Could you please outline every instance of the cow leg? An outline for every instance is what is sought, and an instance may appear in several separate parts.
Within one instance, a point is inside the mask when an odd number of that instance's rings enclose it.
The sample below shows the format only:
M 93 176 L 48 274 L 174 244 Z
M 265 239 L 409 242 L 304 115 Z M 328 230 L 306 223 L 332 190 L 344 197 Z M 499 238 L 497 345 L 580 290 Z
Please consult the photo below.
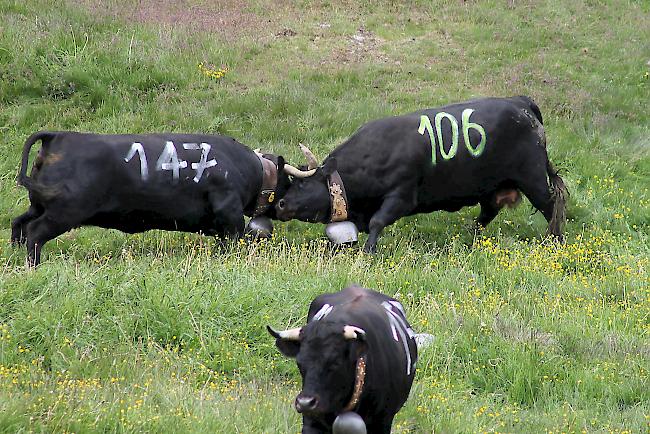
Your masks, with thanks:
M 479 229 L 485 228 L 498 214 L 502 207 L 495 204 L 491 196 L 480 201 L 480 213 L 476 222 L 478 230 Z
M 373 418 L 373 423 L 367 424 L 366 428 L 368 433 L 389 434 L 391 433 L 391 429 L 394 416 L 389 416 L 381 417 L 377 416 L 379 417 Z
M 372 217 L 369 224 L 369 235 L 364 247 L 364 252 L 373 254 L 376 250 L 376 246 L 379 236 L 385 227 L 393 223 L 400 218 L 410 213 L 416 206 L 416 188 L 409 188 L 406 192 L 402 191 L 396 192 L 386 197 L 379 209 Z
M 36 266 L 40 263 L 41 249 L 46 242 L 70 230 L 73 226 L 63 224 L 50 218 L 46 212 L 27 224 L 27 236 L 28 266 Z
M 209 199 L 211 204 L 212 210 L 215 215 L 215 221 L 217 232 L 232 240 L 235 240 L 243 237 L 245 228 L 245 224 L 243 206 L 238 196 L 232 193 L 224 195 L 223 192 L 209 194 Z
M 12 223 L 11 243 L 17 245 L 21 245 L 25 244 L 27 236 L 27 229 L 26 231 L 27 224 L 36 218 L 44 212 L 33 205 L 30 205 L 27 211 L 14 219 Z

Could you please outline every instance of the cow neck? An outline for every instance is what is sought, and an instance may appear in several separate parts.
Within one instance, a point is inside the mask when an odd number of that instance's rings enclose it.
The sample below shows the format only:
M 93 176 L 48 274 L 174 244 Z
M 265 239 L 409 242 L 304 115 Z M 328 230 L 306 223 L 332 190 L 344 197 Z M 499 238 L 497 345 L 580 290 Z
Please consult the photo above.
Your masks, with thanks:
M 328 188 L 330 195 L 331 209 L 330 222 L 339 222 L 347 220 L 348 216 L 348 200 L 343 182 L 338 171 L 335 171 L 327 177 Z
M 355 382 L 352 396 L 349 403 L 345 406 L 342 412 L 346 412 L 354 410 L 357 406 L 364 388 L 366 372 L 366 362 L 365 355 L 361 355 L 357 360 L 356 365 Z
M 258 195 L 255 209 L 253 214 L 253 218 L 259 216 L 265 213 L 273 202 L 275 198 L 275 189 L 277 185 L 277 166 L 270 160 L 265 158 L 260 154 L 256 153 L 256 154 L 260 161 L 262 166 L 262 176 L 263 174 L 261 190 Z

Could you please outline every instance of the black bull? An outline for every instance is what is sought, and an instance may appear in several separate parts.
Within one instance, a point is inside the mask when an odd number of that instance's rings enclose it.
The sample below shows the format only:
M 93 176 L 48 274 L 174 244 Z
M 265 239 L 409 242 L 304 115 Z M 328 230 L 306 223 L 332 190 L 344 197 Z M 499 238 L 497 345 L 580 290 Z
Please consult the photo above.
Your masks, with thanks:
M 483 98 L 370 122 L 363 126 L 350 138 L 330 153 L 320 168 L 305 173 L 310 175 L 303 178 L 297 177 L 283 198 L 276 205 L 277 217 L 282 220 L 297 219 L 305 221 L 328 223 L 332 212 L 328 182 L 333 172 L 338 171 L 347 193 L 348 219 L 369 235 L 364 250 L 373 252 L 382 229 L 404 216 L 441 210 L 453 211 L 479 203 L 481 207 L 478 223 L 484 226 L 494 219 L 504 205 L 514 206 L 520 201 L 520 190 L 549 222 L 548 232 L 561 238 L 562 225 L 565 219 L 566 188 L 549 161 L 546 148 L 546 140 L 540 110 L 530 98 L 521 96 L 509 98 Z
M 269 331 L 276 339 L 276 344 L 281 352 L 290 357 L 295 357 L 302 377 L 303 387 L 295 402 L 296 409 L 303 414 L 303 433 L 317 433 L 330 432 L 336 416 L 347 411 L 354 411 L 364 419 L 368 433 L 390 433 L 393 418 L 407 400 L 414 377 L 417 354 L 415 335 L 408 324 L 402 305 L 396 300 L 375 291 L 353 285 L 337 293 L 319 295 L 310 305 L 306 325 L 300 328 L 277 332 L 269 327 Z M 362 359 L 365 370 L 365 376 L 355 397 L 360 375 L 359 364 Z
M 29 264 L 39 264 L 42 244 L 71 229 L 83 225 L 92 225 L 134 233 L 154 229 L 195 232 L 234 237 L 242 236 L 245 228 L 244 215 L 259 215 L 258 202 L 264 179 L 263 166 L 271 165 L 278 175 L 276 193 L 280 194 L 287 188 L 289 180 L 283 171 L 284 159 L 266 153 L 263 158 L 231 137 L 190 134 L 105 135 L 70 132 L 39 132 L 29 137 L 24 146 L 18 182 L 29 190 L 30 205 L 29 210 L 12 221 L 12 243 L 27 243 Z M 42 145 L 29 177 L 27 171 L 30 147 L 40 139 Z M 274 218 L 273 206 L 263 212 Z M 267 198 L 271 204 L 275 199 L 272 193 Z

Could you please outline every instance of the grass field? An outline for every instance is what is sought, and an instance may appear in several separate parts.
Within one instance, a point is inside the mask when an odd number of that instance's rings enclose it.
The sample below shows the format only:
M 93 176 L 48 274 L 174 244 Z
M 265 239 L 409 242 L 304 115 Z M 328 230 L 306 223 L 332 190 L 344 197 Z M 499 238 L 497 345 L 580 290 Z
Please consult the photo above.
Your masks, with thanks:
M 416 331 L 434 334 L 434 343 L 421 354 L 414 388 L 392 429 L 397 433 L 542 432 L 649 432 L 650 421 L 650 2 L 644 0 L 436 1 L 247 1 L 0 0 L 0 397 L 0 432 L 300 432 L 300 420 L 291 405 L 301 383 L 295 364 L 279 355 L 263 326 L 288 327 L 303 324 L 311 298 L 355 282 L 400 298 Z M 550 156 L 571 191 L 566 245 L 544 240 L 545 220 L 526 203 L 503 213 L 479 235 L 472 230 L 477 209 L 409 217 L 388 228 L 374 257 L 358 251 L 332 252 L 324 238 L 322 225 L 277 222 L 274 240 L 257 244 L 237 243 L 222 249 L 211 237 L 155 231 L 134 236 L 96 228 L 74 230 L 45 245 L 42 267 L 25 270 L 25 249 L 9 246 L 10 220 L 28 207 L 26 191 L 14 185 L 22 145 L 29 134 L 42 129 L 106 132 L 201 132 L 231 135 L 249 146 L 279 153 L 295 164 L 303 162 L 296 144 L 303 141 L 321 158 L 368 120 L 479 96 L 533 96 L 544 114 Z

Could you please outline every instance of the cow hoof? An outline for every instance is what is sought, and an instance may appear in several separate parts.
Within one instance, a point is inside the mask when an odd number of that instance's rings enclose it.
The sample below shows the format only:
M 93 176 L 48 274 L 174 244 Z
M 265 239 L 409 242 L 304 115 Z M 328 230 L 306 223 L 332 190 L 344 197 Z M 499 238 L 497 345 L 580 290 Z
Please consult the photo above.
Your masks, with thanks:
M 353 412 L 346 412 L 339 415 L 335 420 L 332 427 L 334 434 L 366 434 L 367 432 L 366 426 L 364 421 L 357 413 Z

